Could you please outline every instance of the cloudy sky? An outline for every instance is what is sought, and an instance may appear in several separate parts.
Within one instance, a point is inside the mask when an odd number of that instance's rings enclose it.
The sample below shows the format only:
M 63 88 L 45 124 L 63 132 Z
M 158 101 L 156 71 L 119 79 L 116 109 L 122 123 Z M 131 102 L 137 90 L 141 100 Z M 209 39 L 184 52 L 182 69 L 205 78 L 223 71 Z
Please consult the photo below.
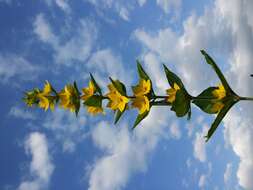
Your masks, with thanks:
M 139 58 L 152 79 L 156 93 L 163 94 L 169 86 L 162 70 L 163 62 L 180 76 L 190 93 L 196 95 L 209 86 L 219 83 L 215 74 L 200 54 L 200 49 L 205 49 L 217 62 L 225 74 L 233 89 L 242 96 L 253 96 L 253 79 L 248 76 L 253 73 L 253 0 L 128 0 L 42 0 L 32 1 L 10 0 L 0 0 L 0 85 L 1 89 L 0 128 L 0 190 L 45 190 L 49 189 L 104 190 L 118 190 L 131 189 L 135 190 L 200 189 L 212 189 L 216 190 L 231 189 L 253 189 L 253 120 L 252 113 L 253 104 L 246 102 L 238 104 L 232 108 L 210 141 L 205 144 L 204 137 L 214 117 L 203 113 L 193 106 L 192 120 L 188 121 L 184 118 L 179 119 L 167 108 L 154 108 L 149 115 L 135 131 L 130 130 L 138 111 L 131 111 L 124 116 L 117 126 L 113 126 L 113 113 L 107 110 L 106 116 L 90 117 L 82 107 L 78 117 L 68 112 L 58 109 L 53 112 L 26 107 L 21 99 L 24 91 L 36 87 L 42 88 L 45 80 L 49 80 L 57 90 L 61 89 L 66 83 L 76 81 L 81 88 L 87 86 L 91 71 L 105 92 L 109 76 L 120 79 L 129 86 L 136 84 L 138 80 L 135 60 Z

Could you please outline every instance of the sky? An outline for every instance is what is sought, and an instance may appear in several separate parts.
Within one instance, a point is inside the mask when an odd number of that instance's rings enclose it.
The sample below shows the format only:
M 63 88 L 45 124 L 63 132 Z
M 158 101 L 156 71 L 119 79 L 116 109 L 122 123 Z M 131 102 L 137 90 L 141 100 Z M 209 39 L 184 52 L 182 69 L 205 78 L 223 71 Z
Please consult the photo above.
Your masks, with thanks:
M 219 82 L 213 70 L 205 62 L 200 50 L 205 49 L 217 62 L 235 92 L 244 96 L 253 96 L 253 80 L 250 76 L 253 72 L 253 0 L 247 0 L 162 0 L 74 0 L 42 0 L 32 1 L 10 0 L 0 0 L 0 85 L 1 89 L 0 128 L 0 190 L 52 190 L 56 189 L 97 190 L 205 189 L 211 190 L 236 189 L 253 189 L 253 122 L 251 102 L 241 102 L 231 109 L 209 142 L 205 143 L 205 136 L 215 116 L 205 114 L 192 104 L 192 117 L 190 121 L 185 118 L 178 118 L 167 107 L 153 108 L 147 118 L 132 132 L 131 127 L 137 114 L 137 110 L 132 110 L 126 113 L 117 125 L 113 124 L 113 113 L 106 109 L 106 115 L 93 117 L 82 107 L 78 117 L 71 113 L 58 108 L 53 112 L 27 107 L 22 101 L 23 92 L 36 87 L 42 88 L 45 80 L 49 80 L 58 91 L 66 84 L 76 81 L 80 88 L 88 86 L 90 71 L 102 88 L 103 92 L 107 92 L 108 77 L 117 78 L 125 83 L 129 92 L 131 86 L 139 82 L 135 60 L 139 59 L 152 80 L 155 91 L 162 96 L 169 87 L 164 74 L 162 65 L 166 64 L 169 68 L 179 75 L 190 93 L 196 95 L 209 86 L 216 86 Z

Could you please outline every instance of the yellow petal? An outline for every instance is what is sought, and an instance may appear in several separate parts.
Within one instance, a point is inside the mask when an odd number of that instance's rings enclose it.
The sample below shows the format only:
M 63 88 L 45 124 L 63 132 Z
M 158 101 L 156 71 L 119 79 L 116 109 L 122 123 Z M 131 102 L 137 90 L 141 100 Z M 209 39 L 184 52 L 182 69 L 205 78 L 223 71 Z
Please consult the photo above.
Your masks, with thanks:
M 135 108 L 139 109 L 139 114 L 143 114 L 144 112 L 149 110 L 150 109 L 149 100 L 146 96 L 140 96 L 136 97 L 134 100 L 133 98 L 132 106 Z
M 51 85 L 47 80 L 44 86 L 43 92 L 42 93 L 46 95 L 50 94 L 52 90 Z
M 224 106 L 225 105 L 221 102 L 216 102 L 212 107 L 212 112 L 219 112 Z
M 216 98 L 220 100 L 221 99 L 222 99 L 226 96 L 226 92 L 224 87 L 222 84 L 218 86 L 218 89 L 214 90 L 212 93 Z
M 133 92 L 135 96 L 141 96 L 145 95 L 149 93 L 151 89 L 151 84 L 150 80 L 146 80 L 142 79 L 139 81 L 139 84 L 133 87 Z
M 93 114 L 91 115 L 96 115 L 100 113 L 103 113 L 103 108 L 99 107 L 89 106 L 87 108 L 88 113 Z

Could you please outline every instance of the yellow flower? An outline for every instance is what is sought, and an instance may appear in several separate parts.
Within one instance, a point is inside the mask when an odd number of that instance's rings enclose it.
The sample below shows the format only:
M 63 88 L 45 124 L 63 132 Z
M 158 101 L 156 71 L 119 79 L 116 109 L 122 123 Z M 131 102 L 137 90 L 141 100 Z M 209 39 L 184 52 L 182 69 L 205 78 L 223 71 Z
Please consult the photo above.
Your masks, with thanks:
M 72 112 L 75 112 L 76 106 L 75 107 L 75 102 L 78 97 L 77 96 L 76 90 L 75 90 L 74 86 L 70 85 L 66 85 L 64 89 L 59 93 L 60 102 L 60 106 L 64 108 L 64 109 L 68 109 Z
M 44 86 L 43 92 L 42 93 L 46 95 L 49 95 L 51 93 L 52 89 L 52 86 L 51 85 L 47 80 Z
M 95 93 L 95 89 L 96 90 L 94 85 L 92 81 L 89 82 L 89 87 L 85 88 L 82 89 L 83 93 L 82 97 L 81 98 L 85 101 Z
M 45 111 L 50 107 L 51 110 L 55 109 L 54 108 L 54 103 L 52 99 L 52 97 L 50 97 L 51 91 L 52 93 L 52 88 L 50 83 L 47 80 L 46 83 L 45 83 L 43 91 L 37 94 L 37 98 L 39 99 L 39 104 L 38 104 L 41 109 L 42 107 Z
M 96 115 L 100 113 L 103 113 L 103 108 L 102 107 L 88 106 L 87 109 L 88 113 L 93 114 L 91 115 Z
M 224 106 L 224 104 L 223 103 L 219 101 L 220 102 L 216 102 L 212 107 L 212 112 L 215 112 L 216 113 L 220 111 Z
M 181 89 L 180 88 L 175 82 L 173 88 L 167 89 L 166 92 L 168 96 L 167 99 L 168 102 L 173 103 L 175 100 L 176 96 L 176 92 Z
M 149 93 L 151 89 L 151 84 L 150 80 L 148 80 L 140 79 L 139 84 L 133 87 L 133 91 L 135 96 L 141 96 L 145 95 Z
M 222 84 L 218 86 L 218 89 L 214 90 L 212 93 L 216 98 L 220 100 L 221 99 L 222 99 L 226 96 L 226 92 L 224 87 Z
M 110 91 L 109 92 L 106 96 L 109 98 L 109 104 L 108 102 L 107 107 L 111 108 L 113 110 L 119 109 L 122 113 L 126 106 L 126 105 L 129 101 L 129 99 L 125 96 L 121 95 L 113 85 L 114 84 L 109 84 L 108 87 Z
M 149 100 L 146 96 L 137 96 L 137 97 L 133 99 L 132 106 L 138 109 L 139 109 L 139 114 L 143 114 L 145 111 L 149 111 L 150 107 Z

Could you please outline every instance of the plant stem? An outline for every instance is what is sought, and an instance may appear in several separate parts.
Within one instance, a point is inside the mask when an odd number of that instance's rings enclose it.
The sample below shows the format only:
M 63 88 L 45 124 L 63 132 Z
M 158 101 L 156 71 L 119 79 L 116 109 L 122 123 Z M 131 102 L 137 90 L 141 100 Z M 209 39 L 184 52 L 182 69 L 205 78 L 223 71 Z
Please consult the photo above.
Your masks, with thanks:
M 239 101 L 240 100 L 253 101 L 253 97 L 239 97 Z

